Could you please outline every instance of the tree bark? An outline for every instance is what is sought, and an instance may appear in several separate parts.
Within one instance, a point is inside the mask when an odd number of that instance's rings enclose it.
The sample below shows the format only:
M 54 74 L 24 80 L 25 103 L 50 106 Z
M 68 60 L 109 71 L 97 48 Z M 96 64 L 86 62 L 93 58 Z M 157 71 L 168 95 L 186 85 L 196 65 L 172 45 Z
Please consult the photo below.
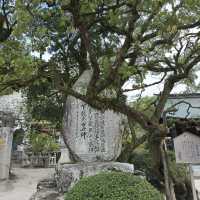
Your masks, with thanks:
M 167 154 L 164 140 L 163 139 L 162 143 L 160 151 L 161 151 L 163 166 L 164 175 L 165 183 L 165 189 L 166 199 L 169 200 L 176 200 L 176 198 L 174 190 L 174 184 L 171 177 L 169 172 L 169 168 L 167 167 L 169 167 Z
M 151 148 L 150 146 L 151 150 L 153 163 L 152 165 L 153 173 L 160 181 L 163 179 L 162 168 L 163 164 L 162 166 L 162 157 L 160 149 L 161 149 L 161 143 L 157 141 L 158 142 L 152 142 L 151 144 Z

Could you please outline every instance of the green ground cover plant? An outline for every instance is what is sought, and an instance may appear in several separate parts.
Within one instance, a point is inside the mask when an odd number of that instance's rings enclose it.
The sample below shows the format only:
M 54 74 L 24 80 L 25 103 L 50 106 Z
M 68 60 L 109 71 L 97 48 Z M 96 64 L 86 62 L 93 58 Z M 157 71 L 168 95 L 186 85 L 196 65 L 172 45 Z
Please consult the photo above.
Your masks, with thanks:
M 97 175 L 81 179 L 65 196 L 65 200 L 163 200 L 162 194 L 158 191 L 149 183 L 145 180 L 140 177 L 133 175 L 129 173 L 117 172 L 108 172 L 102 173 Z

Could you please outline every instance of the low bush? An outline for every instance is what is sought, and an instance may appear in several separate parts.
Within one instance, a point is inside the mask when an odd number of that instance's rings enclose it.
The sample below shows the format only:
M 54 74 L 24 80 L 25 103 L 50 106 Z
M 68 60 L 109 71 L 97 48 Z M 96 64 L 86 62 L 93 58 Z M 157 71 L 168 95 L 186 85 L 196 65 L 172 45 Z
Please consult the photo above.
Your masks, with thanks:
M 163 200 L 162 194 L 155 189 L 152 185 L 145 180 L 137 176 L 135 176 L 129 173 L 115 172 L 109 172 L 105 173 L 102 173 L 91 177 L 83 178 L 67 193 L 66 192 L 65 200 Z

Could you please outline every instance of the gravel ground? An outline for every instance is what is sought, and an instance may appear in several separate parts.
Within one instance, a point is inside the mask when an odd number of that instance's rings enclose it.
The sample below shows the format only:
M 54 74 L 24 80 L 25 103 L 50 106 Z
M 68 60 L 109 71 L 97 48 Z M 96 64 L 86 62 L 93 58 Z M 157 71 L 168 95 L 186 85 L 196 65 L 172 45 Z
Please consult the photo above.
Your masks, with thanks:
M 11 171 L 13 172 L 15 176 L 13 176 L 12 180 L 2 181 L 0 183 L 0 200 L 29 200 L 29 199 L 36 190 L 36 188 L 38 181 L 48 176 L 52 176 L 54 172 L 54 169 L 50 168 L 38 168 L 34 169 L 24 168 L 15 168 Z

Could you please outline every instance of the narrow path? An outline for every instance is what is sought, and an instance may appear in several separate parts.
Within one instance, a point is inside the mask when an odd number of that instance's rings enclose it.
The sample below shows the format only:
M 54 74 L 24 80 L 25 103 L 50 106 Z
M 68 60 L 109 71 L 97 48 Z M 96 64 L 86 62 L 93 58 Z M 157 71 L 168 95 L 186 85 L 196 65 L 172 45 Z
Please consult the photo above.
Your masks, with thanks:
M 36 188 L 38 181 L 48 176 L 52 176 L 54 172 L 54 169 L 50 168 L 38 168 L 34 169 L 24 168 L 14 168 L 12 172 L 16 175 L 15 176 L 12 180 L 2 181 L 0 183 L 0 200 L 29 200 L 29 199 L 36 190 Z

